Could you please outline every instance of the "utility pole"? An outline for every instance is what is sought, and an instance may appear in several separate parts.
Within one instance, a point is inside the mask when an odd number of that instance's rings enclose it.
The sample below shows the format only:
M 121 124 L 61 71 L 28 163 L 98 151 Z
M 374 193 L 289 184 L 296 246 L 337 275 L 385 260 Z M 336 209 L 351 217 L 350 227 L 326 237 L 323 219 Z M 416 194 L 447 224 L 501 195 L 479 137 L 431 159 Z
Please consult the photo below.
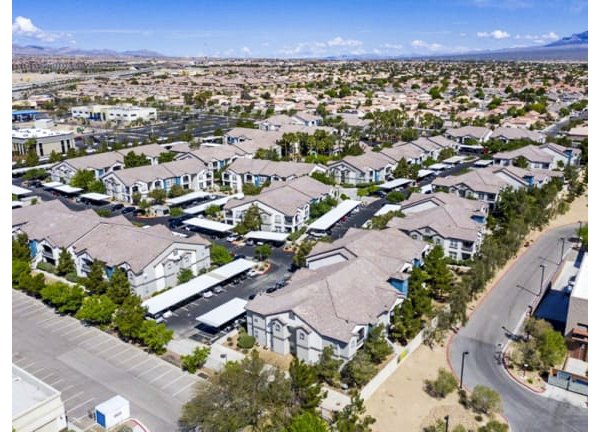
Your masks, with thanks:
M 469 351 L 463 351 L 462 356 L 461 366 L 460 383 L 460 389 L 463 389 L 463 378 L 464 368 L 465 356 L 468 355 L 469 355 Z
M 562 237 L 560 239 L 562 242 L 561 250 L 561 254 L 559 259 L 559 263 L 562 263 L 564 255 L 565 239 L 566 238 Z
M 540 285 L 540 291 L 539 295 L 542 295 L 543 290 L 544 280 L 545 266 L 544 264 L 540 264 L 541 269 L 542 269 Z

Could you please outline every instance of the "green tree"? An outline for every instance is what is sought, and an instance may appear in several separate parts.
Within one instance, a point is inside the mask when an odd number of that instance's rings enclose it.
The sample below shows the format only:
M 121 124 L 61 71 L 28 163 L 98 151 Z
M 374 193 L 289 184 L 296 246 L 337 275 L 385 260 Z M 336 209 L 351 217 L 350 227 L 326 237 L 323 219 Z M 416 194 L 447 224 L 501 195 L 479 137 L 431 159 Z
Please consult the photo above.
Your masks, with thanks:
M 340 367 L 344 361 L 336 358 L 335 359 L 333 347 L 327 345 L 323 350 L 319 359 L 315 366 L 315 370 L 319 379 L 333 386 L 334 386 L 340 381 Z
M 98 296 L 90 296 L 84 299 L 81 307 L 76 314 L 76 318 L 91 324 L 104 325 L 110 323 L 117 306 L 115 304 L 107 295 L 102 295 Z
M 372 361 L 377 364 L 381 363 L 388 356 L 394 351 L 387 341 L 384 326 L 381 324 L 371 330 L 364 344 L 364 350 Z
M 175 184 L 171 187 L 168 193 L 168 197 L 170 198 L 174 198 L 185 195 L 188 191 L 187 191 L 180 185 Z
M 439 245 L 435 245 L 425 259 L 424 271 L 428 274 L 428 282 L 431 288 L 432 292 L 437 298 L 441 298 L 449 292 L 453 281 L 453 276 L 446 263 L 443 248 Z
M 340 411 L 334 414 L 333 423 L 336 432 L 371 432 L 371 425 L 377 421 L 371 416 L 366 414 L 366 409 L 364 405 L 364 402 L 357 392 L 353 392 L 351 396 L 351 403 L 347 405 Z
M 361 387 L 364 385 L 376 374 L 377 370 L 375 365 L 371 360 L 368 354 L 364 350 L 359 350 L 356 354 L 353 359 L 346 363 L 341 372 L 342 381 L 352 387 Z
M 262 224 L 260 210 L 257 205 L 252 205 L 246 211 L 242 220 L 234 229 L 235 232 L 240 235 L 244 235 L 251 231 L 260 231 Z
M 389 193 L 388 193 L 386 197 L 386 199 L 389 203 L 393 203 L 393 204 L 402 202 L 405 198 L 404 194 L 402 192 L 398 191 L 393 191 Z
M 290 381 L 277 369 L 266 369 L 264 361 L 257 354 L 254 350 L 240 362 L 228 362 L 220 374 L 196 387 L 196 394 L 183 408 L 179 424 L 180 431 L 191 432 L 199 430 L 215 432 L 237 431 L 246 429 L 255 431 L 266 430 L 284 430 L 289 419 L 292 396 Z
M 16 260 L 13 259 L 12 264 L 12 287 L 15 288 L 20 289 L 19 282 L 21 275 L 26 274 L 30 274 L 31 270 L 30 262 L 26 261 Z
M 166 346 L 172 339 L 174 332 L 166 327 L 164 323 L 157 323 L 151 320 L 144 320 L 141 326 L 140 332 L 138 337 L 142 340 L 143 344 L 149 348 L 153 353 L 161 354 L 166 351 Z
M 124 160 L 125 168 L 132 168 L 141 166 L 150 165 L 151 161 L 148 159 L 144 153 L 140 154 L 139 155 L 132 151 L 130 151 L 125 155 Z
M 208 217 L 213 218 L 217 218 L 221 211 L 221 210 L 220 206 L 216 205 L 211 205 L 205 209 L 205 215 Z
M 490 414 L 498 412 L 501 410 L 501 399 L 499 394 L 491 388 L 480 385 L 476 385 L 472 391 L 470 403 L 472 408 L 477 412 L 486 414 Z
M 500 423 L 499 421 L 495 420 L 491 420 L 485 425 L 478 428 L 478 432 L 508 432 L 509 428 L 507 424 Z
M 260 245 L 255 248 L 255 256 L 260 260 L 268 260 L 272 254 L 272 248 L 271 246 L 267 244 L 262 244 L 264 245 Z
M 525 157 L 523 156 L 517 156 L 513 161 L 513 165 L 517 167 L 525 169 L 529 167 L 529 163 Z
M 196 347 L 190 355 L 185 355 L 181 356 L 181 360 L 182 368 L 188 372 L 193 374 L 206 363 L 211 351 L 210 347 Z
M 72 177 L 70 181 L 70 185 L 74 187 L 80 188 L 88 191 L 89 185 L 96 180 L 95 174 L 92 170 L 88 170 L 78 169 Z
M 559 365 L 564 359 L 567 353 L 567 347 L 564 339 L 560 332 L 549 330 L 542 334 L 541 338 L 537 341 L 537 347 L 543 367 L 547 370 L 552 367 Z
M 453 392 L 458 388 L 458 384 L 453 374 L 449 372 L 442 368 L 438 369 L 438 377 L 434 380 L 425 380 L 425 387 L 427 392 L 434 397 L 439 398 L 445 398 L 449 394 Z
M 72 286 L 59 282 L 47 285 L 41 290 L 41 296 L 44 301 L 56 307 L 59 312 L 73 314 L 77 312 L 81 306 L 85 295 L 83 289 L 78 286 Z
M 121 306 L 117 310 L 113 320 L 115 326 L 121 336 L 127 339 L 140 339 L 142 332 L 142 327 L 145 320 L 145 313 L 146 311 L 142 304 L 141 298 L 136 295 L 131 295 L 126 298 Z
M 16 238 L 12 238 L 12 259 L 19 261 L 30 262 L 32 257 L 31 256 L 31 251 L 29 247 L 29 242 L 27 234 L 23 233 L 19 233 Z
M 314 245 L 312 242 L 305 240 L 299 246 L 297 250 L 292 259 L 293 266 L 297 268 L 301 268 L 306 266 L 306 258 L 310 253 Z
M 216 265 L 221 266 L 233 261 L 233 257 L 226 247 L 223 246 L 216 243 L 213 243 L 210 248 L 210 253 L 211 263 Z
M 314 413 L 309 411 L 300 412 L 300 413 L 293 417 L 289 426 L 286 430 L 288 432 L 329 432 L 330 428 L 325 420 Z
M 289 369 L 292 392 L 294 396 L 294 403 L 302 410 L 315 410 L 327 394 L 322 392 L 318 377 L 315 368 L 294 357 Z
M 262 189 L 262 187 L 254 185 L 255 184 L 249 183 L 244 183 L 242 186 L 242 191 L 245 195 L 252 196 L 259 195 Z
M 56 152 L 57 151 L 52 150 L 49 157 L 49 162 L 52 163 L 57 163 L 61 161 L 62 159 L 61 155 Z
M 37 153 L 34 148 L 28 151 L 27 150 L 25 161 L 26 166 L 31 167 L 39 165 L 39 157 Z
M 148 194 L 148 197 L 153 199 L 156 204 L 164 204 L 167 198 L 167 194 L 165 190 L 160 188 L 154 188 L 156 189 L 152 189 Z
M 33 296 L 37 297 L 41 297 L 41 292 L 46 286 L 45 279 L 44 275 L 40 273 L 33 275 L 28 271 L 24 271 L 19 275 L 17 284 L 17 288 Z
M 61 248 L 59 256 L 58 264 L 56 268 L 57 274 L 61 276 L 67 275 L 67 274 L 76 272 L 75 264 L 71 255 L 65 248 Z
M 139 205 L 141 200 L 142 196 L 139 192 L 134 192 L 132 195 L 132 201 L 134 205 Z
M 106 290 L 106 293 L 113 303 L 117 305 L 122 305 L 125 299 L 132 295 L 131 285 L 127 276 L 126 271 L 118 267 L 113 272 L 108 283 L 108 286 Z
M 194 279 L 195 276 L 191 268 L 181 268 L 179 272 L 177 278 L 177 282 L 178 284 L 182 284 Z
M 175 152 L 167 151 L 168 152 L 163 152 L 159 154 L 158 161 L 159 165 L 166 162 L 170 162 L 175 160 L 176 154 Z
M 416 180 L 418 176 L 419 166 L 415 164 L 409 164 L 404 157 L 398 163 L 395 169 L 393 174 L 395 178 L 400 178 L 411 179 Z
M 451 148 L 450 147 L 446 147 L 441 150 L 438 157 L 438 162 L 441 162 L 445 160 L 454 156 L 455 155 L 455 151 Z
M 98 260 L 93 260 L 90 270 L 87 277 L 83 278 L 82 283 L 86 290 L 91 293 L 96 295 L 100 295 L 105 293 L 108 287 L 108 282 L 105 278 L 105 264 Z

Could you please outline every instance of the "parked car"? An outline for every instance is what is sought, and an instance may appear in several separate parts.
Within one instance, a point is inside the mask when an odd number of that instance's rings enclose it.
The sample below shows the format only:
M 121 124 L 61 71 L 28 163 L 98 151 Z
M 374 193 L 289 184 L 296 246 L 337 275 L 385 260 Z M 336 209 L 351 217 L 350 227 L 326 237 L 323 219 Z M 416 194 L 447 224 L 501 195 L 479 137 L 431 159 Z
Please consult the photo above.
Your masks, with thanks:
M 215 295 L 212 291 L 208 290 L 206 291 L 202 294 L 203 298 L 207 298 L 206 299 L 213 297 Z
M 173 312 L 169 310 L 169 311 L 164 312 L 162 315 L 162 317 L 166 319 L 171 317 L 173 314 Z
M 266 292 L 269 293 L 275 292 L 277 289 L 277 287 L 273 286 L 274 287 L 270 287 L 266 289 Z
M 253 300 L 256 296 L 257 294 L 255 293 L 253 294 L 251 294 L 248 298 L 249 300 Z
M 226 238 L 226 239 L 228 242 L 232 242 L 237 241 L 240 239 L 240 236 L 236 235 L 231 235 Z
M 116 211 L 124 209 L 125 206 L 123 204 L 117 203 L 119 204 L 114 204 L 110 206 L 111 211 Z
M 121 211 L 122 214 L 127 214 L 135 212 L 135 207 L 124 207 Z
M 135 216 L 145 215 L 145 210 L 141 209 L 136 209 L 133 213 L 134 217 Z
M 216 287 L 215 287 L 213 291 L 214 291 L 215 294 L 219 294 L 224 292 L 224 291 L 223 287 L 218 286 Z
M 251 277 L 255 277 L 259 274 L 256 270 L 252 269 L 248 272 L 248 276 Z

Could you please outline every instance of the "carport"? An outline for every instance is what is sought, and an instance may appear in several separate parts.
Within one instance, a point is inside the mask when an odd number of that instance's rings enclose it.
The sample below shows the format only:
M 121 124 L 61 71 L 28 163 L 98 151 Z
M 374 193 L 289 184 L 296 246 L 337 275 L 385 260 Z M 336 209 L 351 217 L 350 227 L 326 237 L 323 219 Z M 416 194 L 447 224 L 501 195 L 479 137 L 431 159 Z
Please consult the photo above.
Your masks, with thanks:
M 248 302 L 249 301 L 236 297 L 216 308 L 196 318 L 196 321 L 203 325 L 216 329 L 220 329 L 227 324 L 228 324 L 246 313 L 245 307 Z
M 284 243 L 289 235 L 289 233 L 284 233 L 261 231 L 251 231 L 243 237 L 248 240 L 254 240 L 270 242 L 275 243 Z
M 208 231 L 222 236 L 226 233 L 230 232 L 234 227 L 230 225 L 219 222 L 197 217 L 183 221 L 183 224 L 188 226 L 197 228 L 203 231 Z
M 102 205 L 106 204 L 110 201 L 111 197 L 109 195 L 93 192 L 89 193 L 87 193 L 83 194 L 79 197 L 82 202 L 88 202 L 92 204 L 98 205 Z
M 175 198 L 171 198 L 166 200 L 166 204 L 171 207 L 172 206 L 176 206 L 191 202 L 192 201 L 202 199 L 211 196 L 211 194 L 203 191 L 195 191 L 197 192 L 192 192 Z
M 226 204 L 228 201 L 237 196 L 228 196 L 211 201 L 183 210 L 187 214 L 192 214 L 190 215 L 198 214 L 204 212 L 207 208 L 211 206 L 215 206 L 215 205 L 220 207 Z
M 355 209 L 361 204 L 361 201 L 348 200 L 344 200 L 337 206 L 318 219 L 310 225 L 308 227 L 307 231 L 322 235 L 341 219 Z
M 12 185 L 12 195 L 14 195 L 18 197 L 19 198 L 28 194 L 32 192 L 31 190 L 15 185 Z
M 387 191 L 391 191 L 396 189 L 403 188 L 408 186 L 412 186 L 414 184 L 414 180 L 410 179 L 398 178 L 382 184 L 378 185 L 378 188 Z
M 143 302 L 141 305 L 147 308 L 147 315 L 156 318 L 162 313 L 169 309 L 176 307 L 225 281 L 249 270 L 254 266 L 254 262 L 244 259 L 238 259 L 206 274 L 197 277 L 183 284 L 177 286 L 151 298 Z
M 56 191 L 69 197 L 71 197 L 80 193 L 83 189 L 81 188 L 73 187 L 69 185 L 60 185 L 62 186 L 53 187 L 52 189 L 56 190 Z

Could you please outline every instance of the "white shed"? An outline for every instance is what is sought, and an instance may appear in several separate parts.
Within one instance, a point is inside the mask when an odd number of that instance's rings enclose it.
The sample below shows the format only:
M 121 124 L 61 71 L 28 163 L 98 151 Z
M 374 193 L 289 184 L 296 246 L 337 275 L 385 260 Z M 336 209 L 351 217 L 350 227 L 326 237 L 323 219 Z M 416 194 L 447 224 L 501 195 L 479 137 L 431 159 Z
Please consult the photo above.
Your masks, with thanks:
M 97 424 L 106 429 L 108 429 L 125 421 L 130 418 L 130 405 L 128 400 L 119 395 L 118 395 L 96 406 L 95 411 Z

